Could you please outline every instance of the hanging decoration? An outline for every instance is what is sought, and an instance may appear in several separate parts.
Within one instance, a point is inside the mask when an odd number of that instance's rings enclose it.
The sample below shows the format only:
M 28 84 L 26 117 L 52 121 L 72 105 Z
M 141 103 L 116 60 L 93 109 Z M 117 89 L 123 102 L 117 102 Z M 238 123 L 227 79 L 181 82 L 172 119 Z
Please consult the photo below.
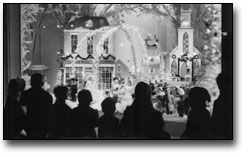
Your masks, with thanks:
M 122 28 L 122 30 L 125 34 L 127 38 L 127 39 L 129 42 L 130 47 L 132 54 L 133 62 L 134 70 L 131 72 L 134 72 L 135 75 L 137 75 L 137 70 L 136 57 L 134 45 L 132 44 L 132 40 L 130 35 L 128 31 L 126 29 Z

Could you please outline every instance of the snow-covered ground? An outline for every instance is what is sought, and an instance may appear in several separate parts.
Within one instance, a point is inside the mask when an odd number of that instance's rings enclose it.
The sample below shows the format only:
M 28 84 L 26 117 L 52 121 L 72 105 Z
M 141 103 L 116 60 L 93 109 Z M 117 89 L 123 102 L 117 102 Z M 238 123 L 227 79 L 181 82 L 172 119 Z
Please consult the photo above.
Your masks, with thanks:
M 126 87 L 126 94 L 121 98 L 121 102 L 116 104 L 116 109 L 119 113 L 123 113 L 127 106 L 131 105 L 132 103 L 132 99 L 131 95 L 133 91 L 133 88 L 131 87 Z M 93 90 L 92 92 L 91 90 L 93 100 L 91 104 L 91 107 L 98 110 L 99 111 L 101 111 L 101 102 L 105 99 L 104 95 L 104 91 L 100 90 Z M 76 102 L 69 101 L 71 100 L 66 100 L 66 104 L 71 108 L 73 109 L 73 108 L 77 107 L 78 103 L 78 99 Z M 55 101 L 55 97 L 53 93 L 51 93 L 51 94 L 53 98 L 53 104 Z

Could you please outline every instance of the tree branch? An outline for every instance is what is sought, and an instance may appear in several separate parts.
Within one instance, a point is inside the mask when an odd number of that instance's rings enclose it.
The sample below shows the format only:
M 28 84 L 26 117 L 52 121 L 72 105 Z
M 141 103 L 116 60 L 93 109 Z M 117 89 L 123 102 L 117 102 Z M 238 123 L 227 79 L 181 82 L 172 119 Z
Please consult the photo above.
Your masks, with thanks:
M 46 15 L 46 13 L 47 12 L 43 11 L 41 17 L 40 21 L 39 19 L 39 25 L 38 23 L 37 29 L 35 33 L 35 35 L 33 39 L 33 45 L 31 53 L 32 53 L 32 60 L 33 60 L 35 48 L 36 46 L 36 42 L 37 36 L 41 28 L 41 26 L 42 22 Z
M 104 8 L 100 13 L 99 16 L 106 16 L 106 14 L 107 14 L 109 9 L 114 5 L 112 4 L 110 4 Z

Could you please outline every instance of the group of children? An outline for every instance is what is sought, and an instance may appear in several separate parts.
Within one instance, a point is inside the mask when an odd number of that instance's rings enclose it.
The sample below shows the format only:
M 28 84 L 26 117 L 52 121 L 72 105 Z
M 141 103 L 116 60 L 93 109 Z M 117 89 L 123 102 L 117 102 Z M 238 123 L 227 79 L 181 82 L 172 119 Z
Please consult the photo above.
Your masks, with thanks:
M 118 138 L 120 132 L 119 123 L 119 119 L 114 116 L 114 113 L 116 109 L 115 105 L 116 103 L 114 99 L 110 97 L 104 99 L 101 104 L 102 110 L 104 114 L 100 118 L 98 111 L 90 107 L 90 103 L 92 102 L 92 96 L 89 90 L 83 89 L 78 94 L 78 101 L 79 103 L 77 107 L 72 110 L 65 105 L 66 96 L 60 96 L 62 95 L 66 95 L 68 89 L 62 86 L 60 86 L 55 88 L 54 92 L 56 97 L 56 104 L 60 105 L 61 109 L 58 108 L 54 110 L 55 115 L 57 115 L 57 120 L 56 118 L 54 124 L 59 124 L 57 129 L 55 126 L 56 133 L 53 136 L 56 138 L 96 138 Z
M 23 92 L 25 83 L 17 79 L 10 80 L 8 94 L 4 110 L 4 139 L 14 139 L 19 138 L 22 130 L 26 132 L 25 138 L 32 139 L 68 139 L 97 138 L 101 139 L 126 138 L 169 139 L 170 135 L 163 130 L 164 124 L 162 113 L 154 109 L 152 102 L 152 89 L 149 84 L 140 81 L 136 86 L 132 105 L 127 107 L 123 114 L 121 121 L 114 115 L 116 108 L 116 101 L 113 97 L 108 97 L 103 100 L 101 104 L 103 114 L 92 108 L 91 109 L 92 96 L 90 91 L 86 89 L 81 90 L 77 96 L 79 104 L 73 109 L 69 108 L 65 101 L 67 98 L 68 88 L 63 86 L 59 86 L 54 89 L 56 100 L 52 105 L 52 98 L 50 94 L 42 89 L 43 83 L 43 75 L 36 73 L 31 76 L 31 88 Z M 185 139 L 229 138 L 233 136 L 230 131 L 231 126 L 229 122 L 231 116 L 229 110 L 232 108 L 225 106 L 230 103 L 225 95 L 229 95 L 225 90 L 221 90 L 221 94 L 219 98 L 215 103 L 215 110 L 212 117 L 206 107 L 211 98 L 207 90 L 201 87 L 194 87 L 190 89 L 187 100 L 190 106 L 190 110 L 188 113 L 188 118 L 185 130 L 181 137 Z M 228 109 L 221 118 L 222 108 Z M 226 87 L 219 85 L 219 88 Z M 227 116 L 226 123 L 224 120 Z

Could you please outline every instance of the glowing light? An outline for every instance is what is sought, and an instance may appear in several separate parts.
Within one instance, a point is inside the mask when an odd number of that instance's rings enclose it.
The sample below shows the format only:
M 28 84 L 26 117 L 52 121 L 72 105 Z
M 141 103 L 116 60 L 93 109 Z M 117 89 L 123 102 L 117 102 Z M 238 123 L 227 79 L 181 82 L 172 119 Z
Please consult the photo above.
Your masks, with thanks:
M 86 23 L 86 27 L 90 27 L 88 28 L 93 27 L 93 21 L 92 20 L 88 20 Z
M 139 73 L 141 71 L 140 68 L 137 68 L 137 73 Z
M 183 25 L 186 25 L 184 26 L 189 25 L 189 22 L 187 21 L 183 21 Z
M 43 28 L 45 29 L 46 27 L 44 24 Z
M 135 67 L 136 66 L 132 65 L 131 70 L 132 73 L 135 73 Z
M 206 33 L 210 33 L 211 31 L 212 30 L 208 29 L 207 28 Z

